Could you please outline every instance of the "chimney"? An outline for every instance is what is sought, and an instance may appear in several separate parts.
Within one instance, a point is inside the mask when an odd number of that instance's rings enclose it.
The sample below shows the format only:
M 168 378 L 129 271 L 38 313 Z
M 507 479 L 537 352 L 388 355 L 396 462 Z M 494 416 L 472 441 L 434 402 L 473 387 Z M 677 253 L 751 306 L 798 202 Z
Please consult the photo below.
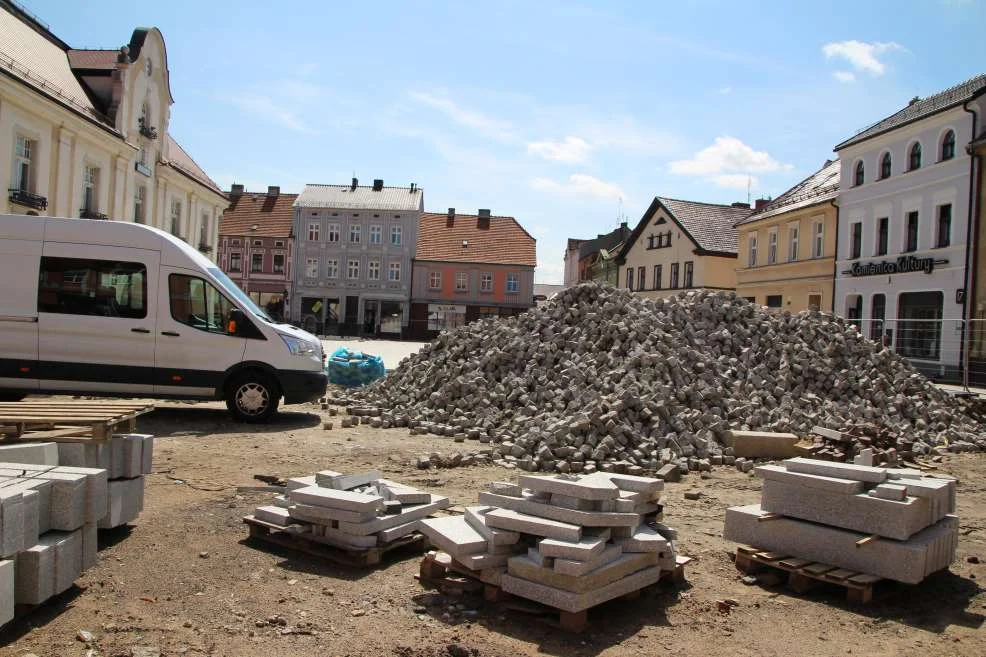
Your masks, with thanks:
M 451 229 L 454 225 L 455 213 L 455 208 L 453 207 L 448 208 L 446 227 Z
M 235 184 L 235 183 L 231 185 L 230 197 L 235 199 L 241 196 L 244 192 L 244 184 Z
M 487 209 L 478 209 L 477 228 L 480 229 L 489 229 L 490 225 L 491 210 Z
M 382 191 L 384 182 L 383 179 L 374 179 L 373 184 L 372 190 L 376 192 Z
M 627 230 L 628 228 L 628 223 L 626 222 L 621 222 L 620 227 L 621 230 Z
M 735 202 L 731 204 L 731 207 L 741 209 L 750 209 L 750 204 L 745 202 Z
M 415 193 L 416 189 L 416 183 L 412 182 L 411 184 L 410 182 L 410 188 L 409 190 L 411 194 Z
M 919 96 L 915 96 L 909 101 L 908 106 L 914 105 L 922 99 Z
M 770 203 L 770 198 L 760 198 L 755 200 L 755 210 L 759 210 L 766 206 L 766 205 Z
M 355 191 L 358 185 L 358 178 L 354 177 L 353 176 L 351 184 L 350 191 Z
M 280 193 L 280 186 L 268 186 L 267 197 L 272 198 L 277 198 Z

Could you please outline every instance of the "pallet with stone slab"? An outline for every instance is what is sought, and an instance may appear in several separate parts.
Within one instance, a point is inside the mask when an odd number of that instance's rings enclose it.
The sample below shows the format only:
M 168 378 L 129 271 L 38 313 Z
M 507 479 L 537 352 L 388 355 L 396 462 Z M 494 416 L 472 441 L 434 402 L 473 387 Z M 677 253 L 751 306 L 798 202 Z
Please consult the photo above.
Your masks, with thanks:
M 67 442 L 86 442 L 108 440 L 115 433 L 136 431 L 136 417 L 154 411 L 155 405 L 141 402 L 126 402 L 91 400 L 59 401 L 30 399 L 18 402 L 0 402 L 0 440 L 11 442 L 24 441 Z
M 735 553 L 735 566 L 745 574 L 752 574 L 766 570 L 775 571 L 783 577 L 787 586 L 796 593 L 804 593 L 820 584 L 828 584 L 845 589 L 846 599 L 849 604 L 866 604 L 872 601 L 874 589 L 879 583 L 887 582 L 884 578 L 830 565 L 797 558 L 781 553 L 761 550 L 751 546 L 738 546 Z

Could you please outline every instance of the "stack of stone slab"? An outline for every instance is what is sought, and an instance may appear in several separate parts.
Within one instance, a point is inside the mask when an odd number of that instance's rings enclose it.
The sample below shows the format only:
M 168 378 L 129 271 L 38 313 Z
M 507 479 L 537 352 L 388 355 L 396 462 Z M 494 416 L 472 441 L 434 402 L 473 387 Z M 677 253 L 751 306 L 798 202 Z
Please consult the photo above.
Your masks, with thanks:
M 101 530 L 119 527 L 135 520 L 143 509 L 144 495 L 144 476 L 152 472 L 153 446 L 154 436 L 142 434 L 114 434 L 109 441 L 58 443 L 58 458 L 61 465 L 105 469 L 108 475 L 108 491 L 106 512 L 98 525 Z
M 676 566 L 675 533 L 660 523 L 662 507 L 658 504 L 664 481 L 659 479 L 613 473 L 599 472 L 579 477 L 573 475 L 552 477 L 520 476 L 518 484 L 495 483 L 478 497 L 482 506 L 467 508 L 462 516 L 421 520 L 420 529 L 436 546 L 447 552 L 458 567 L 473 572 L 478 579 L 508 592 L 572 614 L 651 585 Z
M 764 480 L 761 504 L 727 509 L 724 538 L 763 549 L 907 583 L 918 583 L 928 575 L 948 567 L 954 558 L 958 539 L 958 519 L 955 515 L 955 480 L 929 477 L 916 470 L 883 468 L 794 457 L 778 465 L 756 467 L 757 474 Z
M 428 493 L 381 477 L 377 471 L 351 475 L 326 470 L 307 477 L 292 478 L 287 481 L 288 494 L 278 498 L 273 505 L 257 507 L 254 514 L 255 519 L 307 537 L 322 543 L 349 550 L 360 550 L 383 546 L 418 531 L 418 521 L 450 505 L 448 498 Z

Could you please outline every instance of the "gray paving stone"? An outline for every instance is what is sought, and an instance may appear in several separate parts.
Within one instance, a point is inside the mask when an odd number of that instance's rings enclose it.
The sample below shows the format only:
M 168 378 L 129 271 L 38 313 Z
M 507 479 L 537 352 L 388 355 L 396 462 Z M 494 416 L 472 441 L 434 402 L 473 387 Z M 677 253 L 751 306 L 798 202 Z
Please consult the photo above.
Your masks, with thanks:
M 318 486 L 339 490 L 348 490 L 376 482 L 381 476 L 379 472 L 374 470 L 368 472 L 349 475 L 342 474 L 329 471 L 324 471 L 316 473 L 316 482 Z
M 0 491 L 0 557 L 11 557 L 26 547 L 24 543 L 25 533 L 25 511 L 22 492 L 3 488 Z
M 413 520 L 381 531 L 376 534 L 379 545 L 385 545 L 397 539 L 411 534 L 419 530 L 419 526 L 420 520 Z
M 443 517 L 423 519 L 419 521 L 419 531 L 429 538 L 432 544 L 445 551 L 455 558 L 470 554 L 486 552 L 488 547 L 487 540 L 469 524 L 463 516 L 447 516 Z
M 386 500 L 395 500 L 404 504 L 422 504 L 430 502 L 430 494 L 411 487 L 387 480 L 379 479 L 376 485 L 380 495 Z
M 887 478 L 887 468 L 878 468 L 797 457 L 784 461 L 783 466 L 789 471 L 860 481 L 868 483 L 883 483 Z
M 487 526 L 540 536 L 574 542 L 581 541 L 581 527 L 576 525 L 546 518 L 530 515 L 506 508 L 499 508 L 486 514 Z
M 555 588 L 513 576 L 508 573 L 503 574 L 501 580 L 501 588 L 506 592 L 542 603 L 564 611 L 577 612 L 640 589 L 659 581 L 661 574 L 660 567 L 651 567 L 639 571 L 601 588 L 585 593 L 575 593 Z
M 111 468 L 111 450 L 110 443 L 104 441 L 89 443 L 58 443 L 58 455 L 59 465 L 95 468 L 107 469 L 107 477 Z
M 575 480 L 546 476 L 521 475 L 517 478 L 519 484 L 534 491 L 548 493 L 556 493 L 587 500 L 595 500 L 618 499 L 620 490 L 609 480 L 598 480 L 585 477 Z
M 58 447 L 56 443 L 46 442 L 38 442 L 36 443 L 28 443 L 0 445 L 0 462 L 53 466 L 59 465 Z
M 54 472 L 79 475 L 85 476 L 86 496 L 86 522 L 98 522 L 106 512 L 108 489 L 107 473 L 104 469 L 84 467 L 67 466 L 57 468 Z M 136 476 L 141 477 L 138 466 Z
M 15 564 L 15 560 L 4 560 L 0 562 L 0 627 L 14 619 L 16 590 Z
M 551 493 L 548 503 L 564 508 L 586 511 L 591 511 L 602 510 L 601 505 L 602 501 L 578 498 L 562 494 Z M 604 502 L 613 502 L 615 511 L 615 503 L 620 500 L 607 500 Z
M 756 431 L 726 430 L 724 434 L 724 443 L 733 449 L 733 455 L 737 457 L 756 458 L 786 458 L 797 455 L 794 446 L 799 440 L 797 435 L 790 433 L 779 433 Z
M 363 513 L 375 512 L 383 509 L 383 498 L 377 495 L 366 495 L 354 492 L 314 486 L 292 490 L 288 494 L 290 499 L 294 502 Z
M 615 539 L 614 542 L 622 546 L 623 551 L 628 553 L 645 552 L 655 552 L 667 554 L 673 553 L 671 542 L 660 533 L 654 529 L 646 525 L 640 525 L 629 538 Z
M 51 529 L 62 531 L 72 531 L 79 528 L 86 522 L 88 507 L 88 488 L 85 475 L 66 474 L 53 470 L 48 472 L 37 474 L 35 478 L 51 482 L 52 486 L 50 499 L 51 501 L 49 525 Z
M 599 556 L 606 548 L 606 539 L 588 536 L 583 536 L 581 540 L 576 542 L 547 538 L 538 541 L 538 549 L 547 556 L 578 561 L 587 561 Z
M 428 504 L 405 506 L 401 513 L 379 518 L 368 522 L 360 523 L 350 523 L 340 522 L 338 529 L 343 532 L 358 535 L 364 535 L 375 534 L 384 530 L 393 528 L 411 521 L 424 518 L 439 510 L 446 508 L 451 505 L 448 498 L 432 495 L 432 502 Z
M 770 465 L 763 465 L 755 468 L 756 475 L 765 480 L 772 480 L 803 487 L 822 490 L 835 493 L 850 494 L 856 494 L 864 492 L 865 486 L 863 482 L 854 480 L 788 471 L 784 466 Z
M 479 498 L 480 503 L 501 508 L 509 509 L 523 513 L 586 527 L 635 527 L 641 524 L 643 517 L 639 514 L 632 514 L 612 512 L 590 512 L 566 509 L 536 502 L 525 499 L 506 496 L 480 491 Z
M 466 507 L 464 514 L 466 521 L 479 533 L 484 536 L 491 547 L 498 547 L 515 545 L 520 539 L 520 534 L 516 532 L 488 527 L 486 523 L 485 515 L 495 507 L 477 507 Z
M 332 525 L 338 522 L 361 523 L 372 521 L 379 517 L 377 512 L 373 511 L 364 513 L 297 503 L 292 503 L 287 509 L 290 516 L 301 521 L 317 524 Z
M 623 554 L 623 550 L 621 546 L 617 544 L 607 544 L 601 552 L 593 556 L 587 560 L 579 560 L 556 558 L 554 564 L 554 569 L 557 573 L 576 577 L 584 575 L 617 559 Z
M 55 552 L 54 565 L 55 582 L 54 587 L 54 594 L 56 595 L 69 589 L 82 572 L 82 532 L 80 528 L 72 532 L 50 532 L 39 539 L 39 543 L 50 536 L 54 539 Z
M 298 489 L 317 486 L 315 474 L 309 476 L 290 478 L 286 480 L 286 487 L 289 492 Z
M 616 559 L 580 576 L 574 576 L 562 574 L 549 567 L 541 567 L 527 555 L 514 556 L 508 560 L 508 574 L 551 587 L 575 593 L 583 593 L 599 589 L 644 568 L 657 565 L 658 555 L 651 553 L 639 553 L 637 554 L 623 554 Z
M 87 523 L 81 528 L 82 552 L 82 573 L 95 565 L 98 560 L 98 528 L 96 523 Z
M 540 568 L 552 568 L 554 563 L 554 558 L 543 555 L 536 547 L 529 547 L 527 551 L 527 558 L 536 564 Z
M 355 549 L 359 550 L 371 548 L 377 546 L 379 541 L 377 535 L 354 535 L 348 532 L 337 530 L 324 525 L 322 526 L 313 526 L 313 529 L 318 529 L 317 533 L 313 532 L 311 538 L 315 541 L 347 549 Z
M 457 561 L 465 567 L 471 570 L 485 571 L 491 569 L 500 568 L 505 567 L 511 555 L 505 554 L 499 555 L 487 553 L 480 553 L 478 554 L 464 555 Z
M 125 525 L 136 519 L 143 507 L 144 485 L 143 476 L 130 479 L 116 479 L 108 482 L 107 504 L 105 513 L 97 522 L 99 529 L 109 529 Z
M 16 569 L 15 600 L 17 604 L 27 604 L 36 605 L 42 603 L 54 594 L 55 580 L 55 549 L 54 542 L 48 539 L 39 539 L 38 543 L 17 554 L 16 559 Z
M 292 524 L 292 519 L 288 509 L 277 506 L 262 506 L 256 508 L 253 515 L 257 520 L 283 527 Z
M 611 472 L 597 472 L 582 478 L 585 479 L 602 478 L 610 481 L 622 491 L 639 493 L 643 493 L 649 496 L 660 492 L 664 490 L 664 480 L 657 478 L 615 473 Z
M 506 482 L 492 482 L 487 485 L 487 489 L 492 493 L 514 497 L 522 497 L 522 487 L 517 484 Z
M 907 487 L 893 484 L 880 484 L 867 492 L 870 496 L 882 499 L 896 501 L 905 501 L 907 494 Z

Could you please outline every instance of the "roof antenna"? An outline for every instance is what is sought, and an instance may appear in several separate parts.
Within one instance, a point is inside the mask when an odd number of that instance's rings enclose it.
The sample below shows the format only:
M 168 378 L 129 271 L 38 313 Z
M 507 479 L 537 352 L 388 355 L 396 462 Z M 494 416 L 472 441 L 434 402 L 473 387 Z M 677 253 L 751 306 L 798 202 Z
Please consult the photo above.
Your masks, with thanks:
M 747 191 L 748 191 L 747 205 L 750 205 L 751 201 L 751 191 L 752 177 L 749 173 L 748 176 L 748 183 L 747 187 L 748 187 Z

